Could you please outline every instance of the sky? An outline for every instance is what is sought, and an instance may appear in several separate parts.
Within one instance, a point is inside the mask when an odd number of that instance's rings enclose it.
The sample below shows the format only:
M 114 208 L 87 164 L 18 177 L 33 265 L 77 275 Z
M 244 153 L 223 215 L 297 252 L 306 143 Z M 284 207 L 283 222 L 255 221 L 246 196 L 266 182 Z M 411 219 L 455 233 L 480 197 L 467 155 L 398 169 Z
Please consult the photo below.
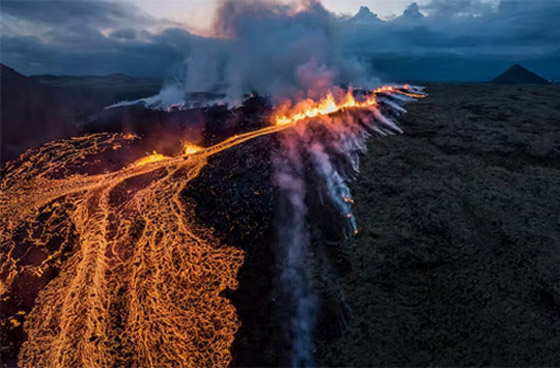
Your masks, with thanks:
M 322 0 L 332 34 L 339 44 L 341 56 L 347 55 L 365 64 L 371 73 L 384 80 L 467 81 L 483 81 L 493 78 L 513 64 L 519 63 L 551 80 L 560 80 L 560 29 L 557 25 L 560 14 L 560 0 L 415 0 Z M 216 41 L 214 24 L 215 12 L 224 0 L 134 0 L 85 0 L 63 1 L 41 0 L 3 0 L 0 4 L 0 61 L 26 75 L 48 74 L 63 75 L 99 75 L 122 73 L 140 77 L 183 78 L 180 71 L 197 53 L 198 49 L 225 48 L 236 42 L 226 40 Z M 229 0 L 246 5 L 267 3 L 263 0 Z M 351 18 L 362 6 L 367 6 L 369 10 L 362 9 L 359 16 Z
M 214 12 L 220 0 L 135 0 L 135 5 L 149 13 L 161 18 L 165 18 L 180 23 L 188 25 L 194 29 L 201 30 L 207 29 L 211 27 Z M 411 2 L 410 0 L 323 0 L 322 3 L 327 9 L 335 13 L 340 14 L 352 15 L 358 12 L 361 6 L 367 6 L 381 17 L 388 17 L 401 14 L 404 10 Z M 430 0 L 419 0 L 417 4 L 427 4 Z M 496 3 L 496 0 L 484 0 L 490 3 Z

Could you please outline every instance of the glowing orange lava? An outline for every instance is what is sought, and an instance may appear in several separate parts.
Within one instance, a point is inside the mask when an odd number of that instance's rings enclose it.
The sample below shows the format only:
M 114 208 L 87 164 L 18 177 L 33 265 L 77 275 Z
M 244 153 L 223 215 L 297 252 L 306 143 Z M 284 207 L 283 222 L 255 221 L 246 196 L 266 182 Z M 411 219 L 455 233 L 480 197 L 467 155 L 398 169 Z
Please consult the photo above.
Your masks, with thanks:
M 198 152 L 204 148 L 190 143 L 187 143 L 187 142 L 183 144 L 183 155 L 191 155 Z
M 305 99 L 300 101 L 293 105 L 289 102 L 287 102 L 278 107 L 273 115 L 273 123 L 276 125 L 287 125 L 294 124 L 300 121 L 317 117 L 331 114 L 344 109 L 353 108 L 367 108 L 374 107 L 378 104 L 377 95 L 384 93 L 402 94 L 410 97 L 419 98 L 425 97 L 424 95 L 405 91 L 411 88 L 406 84 L 402 89 L 394 86 L 386 86 L 375 89 L 362 100 L 357 100 L 354 95 L 353 91 L 350 89 L 343 94 L 341 98 L 335 98 L 334 94 L 330 93 L 324 98 L 319 101 L 315 101 L 311 99 Z
M 281 131 L 300 121 L 349 108 L 375 107 L 377 94 L 395 90 L 377 90 L 363 101 L 356 101 L 350 91 L 337 101 L 331 93 L 318 103 L 307 99 L 293 106 L 282 106 L 273 115 L 274 125 L 258 130 L 234 136 L 206 149 L 186 142 L 180 155 L 168 156 L 154 152 L 116 171 L 92 175 L 67 170 L 87 165 L 89 156 L 120 149 L 136 138 L 130 134 L 97 134 L 49 143 L 38 149 L 24 154 L 19 165 L 7 163 L 0 185 L 0 300 L 5 302 L 20 277 L 39 278 L 48 270 L 59 270 L 58 275 L 41 290 L 32 311 L 26 316 L 24 327 L 28 337 L 21 350 L 18 362 L 21 367 L 166 367 L 170 366 L 217 367 L 227 366 L 231 359 L 229 349 L 240 324 L 233 305 L 220 293 L 237 287 L 236 276 L 245 256 L 239 248 L 224 245 L 194 219 L 193 202 L 180 194 L 186 185 L 198 176 L 210 156 L 257 137 Z M 21 315 L 0 323 L 18 326 Z M 28 253 L 41 255 L 34 261 L 24 259 Z M 25 247 L 23 256 L 18 248 Z
M 166 156 L 155 151 L 153 151 L 153 153 L 140 159 L 136 161 L 131 165 L 136 166 L 143 166 L 148 164 L 158 162 L 168 159 L 170 158 Z

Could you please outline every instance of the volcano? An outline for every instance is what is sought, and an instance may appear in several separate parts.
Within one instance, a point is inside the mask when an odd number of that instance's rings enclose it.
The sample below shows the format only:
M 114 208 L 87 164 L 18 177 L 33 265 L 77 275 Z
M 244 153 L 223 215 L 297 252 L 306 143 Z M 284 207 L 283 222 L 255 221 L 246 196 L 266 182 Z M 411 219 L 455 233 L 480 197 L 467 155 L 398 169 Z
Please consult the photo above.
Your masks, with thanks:
M 542 85 L 551 83 L 537 74 L 529 70 L 518 64 L 515 64 L 509 68 L 509 69 L 492 80 L 491 82 L 495 84 L 538 84 Z

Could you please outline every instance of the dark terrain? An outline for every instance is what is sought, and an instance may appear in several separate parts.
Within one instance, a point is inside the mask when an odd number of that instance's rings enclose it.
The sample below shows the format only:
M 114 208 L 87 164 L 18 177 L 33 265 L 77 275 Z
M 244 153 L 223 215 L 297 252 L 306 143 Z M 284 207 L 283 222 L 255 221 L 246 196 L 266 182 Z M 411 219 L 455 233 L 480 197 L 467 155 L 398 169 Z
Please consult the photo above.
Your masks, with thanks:
M 148 79 L 140 79 L 120 74 L 97 77 L 45 76 L 27 77 L 0 63 L 0 117 L 1 129 L 0 152 L 0 164 L 15 159 L 19 153 L 49 141 L 78 135 L 83 132 L 82 126 L 86 124 L 92 115 L 96 114 L 107 106 L 123 100 L 131 100 L 156 94 L 161 86 L 159 81 Z
M 354 239 L 332 245 L 333 263 L 338 274 L 341 290 L 351 308 L 346 327 L 333 334 L 317 336 L 317 359 L 320 366 L 560 366 L 560 151 L 560 88 L 542 86 L 439 85 L 428 85 L 430 97 L 408 106 L 408 113 L 402 123 L 405 133 L 399 136 L 375 138 L 369 142 L 370 153 L 361 161 L 361 177 L 352 186 L 356 202 L 355 210 L 360 232 Z
M 429 97 L 407 106 L 409 112 L 401 122 L 405 133 L 398 136 L 371 138 L 368 153 L 361 161 L 361 175 L 352 187 L 360 232 L 356 237 L 341 242 L 324 235 L 315 236 L 313 251 L 308 264 L 321 298 L 316 337 L 316 357 L 318 366 L 560 366 L 560 219 L 560 88 L 553 86 L 451 85 L 435 84 L 426 86 Z M 240 289 L 230 294 L 243 324 L 233 344 L 234 366 L 265 366 L 286 364 L 287 337 L 281 334 L 283 299 L 275 289 L 275 275 L 279 267 L 274 255 L 274 189 L 266 185 L 271 168 L 263 158 L 263 146 L 274 147 L 274 137 L 264 137 L 215 156 L 186 193 L 198 202 L 197 219 L 215 228 L 221 240 L 247 250 L 247 258 L 239 276 Z M 317 220 L 325 210 L 316 208 L 310 214 Z
M 360 234 L 342 242 L 315 229 L 314 254 L 309 260 L 314 282 L 322 299 L 316 335 L 316 362 L 322 366 L 560 366 L 560 155 L 560 88 L 556 86 L 449 85 L 435 84 L 426 86 L 429 97 L 407 106 L 408 114 L 400 122 L 405 133 L 398 136 L 371 138 L 368 153 L 361 161 L 361 176 L 352 186 Z M 276 138 L 268 135 L 213 156 L 200 174 L 184 192 L 197 202 L 197 220 L 213 228 L 224 243 L 240 247 L 248 253 L 239 277 L 240 289 L 226 294 L 235 304 L 243 324 L 233 344 L 234 366 L 270 366 L 285 361 L 286 337 L 280 333 L 285 317 L 277 314 L 286 309 L 275 287 L 278 262 L 274 255 L 275 188 L 271 184 L 269 154 L 277 148 Z M 17 117 L 27 111 L 23 104 L 12 112 L 5 103 L 7 83 L 2 72 L 2 112 L 3 146 L 7 127 L 29 147 L 48 139 L 40 119 L 49 106 L 52 88 L 56 91 L 53 103 L 72 108 L 65 123 L 83 122 L 74 130 L 52 125 L 59 138 L 78 131 L 131 130 L 147 135 L 146 144 L 168 141 L 204 128 L 201 144 L 215 143 L 234 133 L 258 128 L 266 118 L 266 107 L 258 100 L 232 113 L 220 108 L 164 113 L 134 107 L 97 113 L 107 102 L 92 89 L 76 93 L 80 80 L 68 80 L 74 87 L 58 83 L 16 78 L 19 94 L 26 97 L 31 86 L 41 105 L 33 108 L 35 120 L 30 141 L 25 141 L 27 121 L 5 120 L 7 111 Z M 311 207 L 311 216 L 325 217 L 322 209 Z M 84 95 L 98 96 L 84 106 Z M 64 100 L 74 94 L 76 100 Z

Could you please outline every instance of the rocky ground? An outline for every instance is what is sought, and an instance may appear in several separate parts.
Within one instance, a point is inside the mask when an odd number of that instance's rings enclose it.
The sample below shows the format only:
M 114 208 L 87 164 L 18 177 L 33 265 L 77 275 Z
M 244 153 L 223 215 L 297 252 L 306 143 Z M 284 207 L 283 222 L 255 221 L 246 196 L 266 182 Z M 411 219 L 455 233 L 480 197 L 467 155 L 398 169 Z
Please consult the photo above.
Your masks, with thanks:
M 337 320 L 323 316 L 320 323 L 331 324 L 331 328 L 319 327 L 317 334 L 316 357 L 320 366 L 560 366 L 560 87 L 553 86 L 435 85 L 428 85 L 429 98 L 408 106 L 409 113 L 402 122 L 405 133 L 399 136 L 375 138 L 369 142 L 369 154 L 361 160 L 361 177 L 352 186 L 360 233 L 353 239 L 329 245 L 333 279 L 338 279 L 339 291 L 349 308 L 345 318 Z M 318 277 L 317 284 L 322 294 L 332 293 L 323 281 Z
M 427 85 L 430 97 L 407 106 L 409 113 L 400 121 L 405 133 L 398 136 L 371 138 L 368 155 L 362 157 L 360 178 L 352 185 L 359 235 L 344 241 L 315 237 L 309 269 L 321 300 L 315 339 L 315 358 L 320 366 L 560 366 L 560 87 L 548 86 L 440 85 Z M 238 246 L 247 252 L 245 263 L 239 275 L 240 289 L 225 293 L 236 306 L 242 325 L 233 345 L 234 366 L 271 366 L 286 365 L 287 337 L 279 332 L 286 318 L 278 313 L 286 308 L 275 288 L 279 271 L 274 249 L 275 193 L 268 154 L 277 148 L 275 136 L 266 136 L 213 156 L 201 173 L 185 190 L 185 195 L 197 201 L 197 220 L 212 228 L 226 244 Z M 222 129 L 230 120 L 240 122 L 244 130 L 253 130 L 266 120 L 263 104 L 255 103 L 232 114 L 212 109 L 208 121 L 221 121 L 220 129 L 208 124 L 204 138 L 208 145 L 236 132 Z M 144 134 L 156 116 L 132 110 L 119 115 L 107 114 L 97 117 L 101 130 L 122 130 L 123 122 L 135 121 L 136 125 L 124 124 Z M 200 111 L 170 114 L 157 122 L 158 131 L 188 134 L 178 121 L 203 121 Z M 312 207 L 309 214 L 320 220 L 325 210 Z M 161 140 L 164 135 L 157 135 L 146 142 Z

